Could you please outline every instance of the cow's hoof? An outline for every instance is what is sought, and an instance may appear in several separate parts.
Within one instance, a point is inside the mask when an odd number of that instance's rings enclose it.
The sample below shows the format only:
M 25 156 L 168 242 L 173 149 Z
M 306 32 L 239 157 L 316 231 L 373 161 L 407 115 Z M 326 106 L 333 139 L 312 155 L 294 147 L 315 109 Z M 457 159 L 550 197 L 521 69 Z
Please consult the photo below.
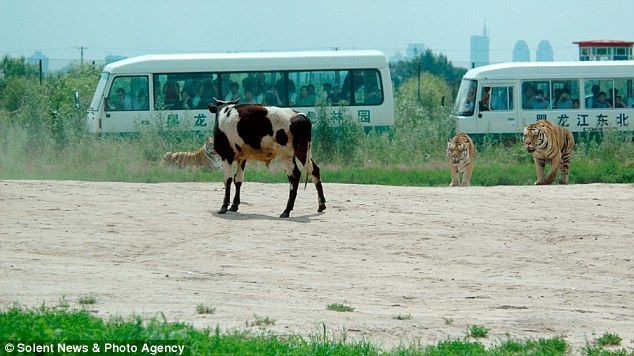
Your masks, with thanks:
M 229 211 L 236 212 L 238 211 L 238 206 L 236 205 L 232 205 L 229 209 Z
M 324 205 L 320 205 L 318 209 L 318 212 L 323 212 L 326 208 L 326 206 Z
M 288 218 L 290 214 L 291 213 L 284 211 L 286 212 L 283 212 L 280 216 L 280 218 Z
M 223 206 L 218 212 L 218 214 L 225 214 L 227 211 L 227 207 L 225 207 Z

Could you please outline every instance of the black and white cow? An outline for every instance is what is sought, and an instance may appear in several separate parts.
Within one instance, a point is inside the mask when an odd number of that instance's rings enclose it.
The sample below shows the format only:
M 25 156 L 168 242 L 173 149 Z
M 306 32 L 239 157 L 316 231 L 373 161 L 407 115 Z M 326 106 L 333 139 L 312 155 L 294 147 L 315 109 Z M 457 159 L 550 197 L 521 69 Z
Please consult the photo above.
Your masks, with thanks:
M 208 105 L 209 112 L 216 114 L 214 133 L 214 149 L 221 159 L 224 173 L 225 193 L 223 204 L 218 213 L 223 214 L 228 210 L 237 212 L 240 201 L 240 189 L 243 181 L 244 171 L 247 160 L 258 160 L 268 163 L 276 157 L 280 158 L 291 186 L 286 208 L 279 217 L 286 218 L 293 209 L 301 176 L 301 172 L 297 165 L 297 160 L 303 165 L 308 179 L 308 175 L 312 176 L 312 180 L 316 187 L 318 195 L 318 211 L 322 212 L 326 208 L 319 168 L 311 158 L 311 143 L 312 125 L 308 118 L 303 114 L 287 108 L 271 107 L 253 104 L 238 105 L 238 101 L 225 102 L 215 99 L 215 103 Z M 237 167 L 233 178 L 236 190 L 231 207 L 229 207 L 232 178 L 232 167 L 235 162 Z

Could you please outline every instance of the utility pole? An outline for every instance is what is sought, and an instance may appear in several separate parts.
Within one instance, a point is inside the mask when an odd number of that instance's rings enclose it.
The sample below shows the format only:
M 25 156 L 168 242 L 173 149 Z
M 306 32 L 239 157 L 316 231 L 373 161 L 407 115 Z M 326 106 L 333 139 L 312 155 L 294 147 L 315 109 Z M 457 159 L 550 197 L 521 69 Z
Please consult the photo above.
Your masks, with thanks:
M 83 67 L 83 62 L 84 54 L 84 50 L 87 49 L 86 47 L 82 46 L 78 47 L 75 48 L 80 50 L 80 54 L 81 62 L 80 60 L 81 66 L 82 69 Z

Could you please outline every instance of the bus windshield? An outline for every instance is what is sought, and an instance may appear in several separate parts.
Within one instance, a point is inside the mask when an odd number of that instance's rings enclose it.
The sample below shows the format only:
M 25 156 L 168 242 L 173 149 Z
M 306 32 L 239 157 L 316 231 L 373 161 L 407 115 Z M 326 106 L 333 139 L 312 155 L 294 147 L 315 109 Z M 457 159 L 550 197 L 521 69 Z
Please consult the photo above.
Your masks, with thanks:
M 97 111 L 99 108 L 101 101 L 102 96 L 110 75 L 106 72 L 102 72 L 96 90 L 90 105 L 90 110 Z
M 474 112 L 476 96 L 477 88 L 477 81 L 468 79 L 463 79 L 460 86 L 456 101 L 455 108 L 455 112 L 460 116 L 472 116 Z

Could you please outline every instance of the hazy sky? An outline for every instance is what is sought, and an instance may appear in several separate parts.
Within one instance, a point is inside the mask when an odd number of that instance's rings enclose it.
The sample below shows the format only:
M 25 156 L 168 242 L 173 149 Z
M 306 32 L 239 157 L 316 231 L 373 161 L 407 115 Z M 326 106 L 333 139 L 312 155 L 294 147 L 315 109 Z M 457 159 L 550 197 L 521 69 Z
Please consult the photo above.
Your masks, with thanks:
M 422 43 L 436 52 L 442 52 L 457 65 L 468 67 L 470 60 L 470 35 L 481 34 L 485 19 L 489 29 L 491 62 L 511 61 L 513 48 L 517 40 L 523 39 L 528 43 L 533 61 L 538 42 L 548 39 L 553 47 L 555 60 L 577 60 L 577 47 L 572 41 L 595 39 L 634 40 L 634 0 L 562 0 L 550 1 L 470 0 L 393 1 L 381 0 L 322 0 L 308 1 L 256 0 L 210 1 L 116 0 L 104 1 L 82 0 L 0 0 L 0 55 L 28 56 L 39 50 L 51 59 L 50 66 L 55 69 L 80 56 L 79 46 L 86 47 L 84 57 L 88 60 L 103 60 L 107 54 L 131 56 L 153 53 L 299 50 L 328 50 L 335 46 L 344 49 L 379 49 L 389 57 L 398 50 L 404 55 L 408 43 Z

